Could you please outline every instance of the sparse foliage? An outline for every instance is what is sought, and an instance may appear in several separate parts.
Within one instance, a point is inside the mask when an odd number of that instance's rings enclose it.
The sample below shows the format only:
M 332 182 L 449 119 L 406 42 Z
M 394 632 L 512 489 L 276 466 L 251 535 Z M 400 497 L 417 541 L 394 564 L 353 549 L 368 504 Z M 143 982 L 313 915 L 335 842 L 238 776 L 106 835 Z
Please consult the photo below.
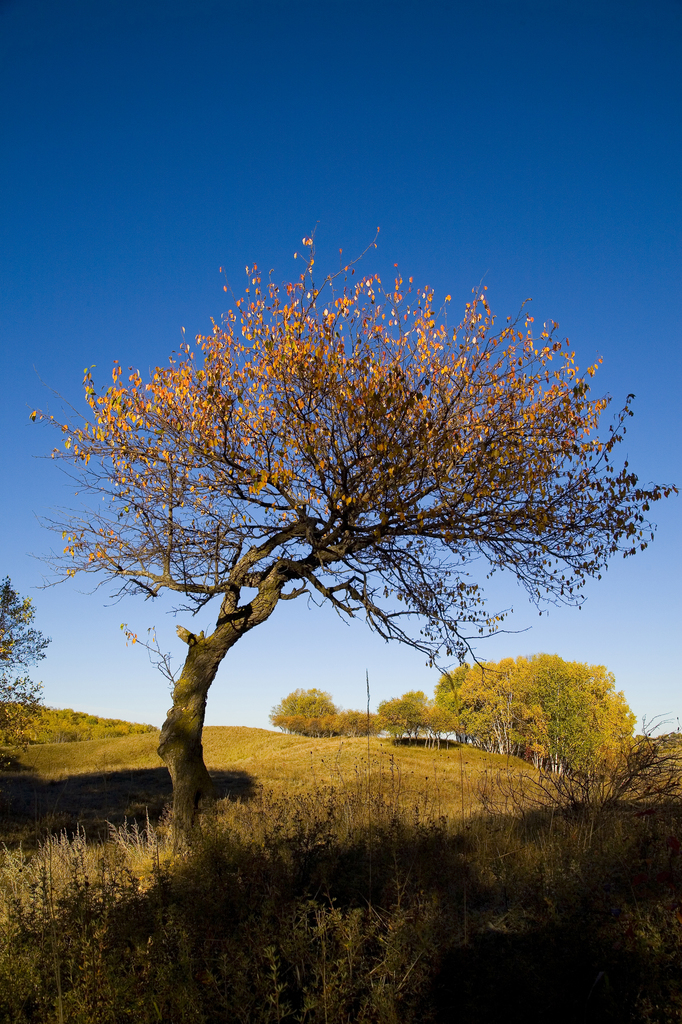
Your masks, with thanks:
M 582 764 L 567 773 L 543 772 L 535 784 L 547 804 L 552 803 L 575 810 L 586 809 L 601 809 L 624 801 L 641 805 L 657 805 L 679 799 L 682 789 L 682 755 L 679 750 L 659 743 L 655 737 L 641 735 L 623 742 L 607 756 L 595 760 L 590 764 Z

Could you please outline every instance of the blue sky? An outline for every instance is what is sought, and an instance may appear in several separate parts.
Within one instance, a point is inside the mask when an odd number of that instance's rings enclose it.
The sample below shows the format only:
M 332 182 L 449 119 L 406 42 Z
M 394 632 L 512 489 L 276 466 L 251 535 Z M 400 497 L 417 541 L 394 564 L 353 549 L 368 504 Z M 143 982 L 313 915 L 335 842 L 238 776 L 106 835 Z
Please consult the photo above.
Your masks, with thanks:
M 48 703 L 161 724 L 169 701 L 166 684 L 138 649 L 127 649 L 119 627 L 124 620 L 140 633 L 155 624 L 165 645 L 181 656 L 168 603 L 130 599 L 112 607 L 105 591 L 83 595 L 79 581 L 39 591 L 46 567 L 32 556 L 48 551 L 53 540 L 36 518 L 70 501 L 71 485 L 44 456 L 55 441 L 48 430 L 28 420 L 33 407 L 61 408 L 47 386 L 79 408 L 83 366 L 96 364 L 96 380 L 106 381 L 113 359 L 144 369 L 165 362 L 182 337 L 206 331 L 226 307 L 219 266 L 240 289 L 246 262 L 274 269 L 279 281 L 299 273 L 292 254 L 315 225 L 320 264 L 361 251 L 381 226 L 380 245 L 366 269 L 384 272 L 394 264 L 460 306 L 484 276 L 491 304 L 502 320 L 531 296 L 536 323 L 552 317 L 571 340 L 582 367 L 603 356 L 594 391 L 612 394 L 616 408 L 634 391 L 635 413 L 622 452 L 643 481 L 680 482 L 680 302 L 682 7 L 668 0 L 567 2 L 306 2 L 63 1 L 4 0 L 0 5 L 0 341 L 3 353 L 0 572 L 37 603 L 37 625 L 54 640 L 39 671 Z M 514 604 L 514 633 L 480 644 L 481 658 L 543 652 L 609 666 L 637 714 L 680 716 L 680 499 L 654 507 L 658 539 L 641 557 L 614 563 L 603 581 L 589 586 L 585 608 L 555 610 L 542 619 L 512 583 L 496 585 L 490 603 Z M 322 686 L 346 706 L 362 705 L 367 668 L 375 701 L 417 687 L 432 690 L 436 678 L 415 652 L 382 643 L 360 623 L 345 627 L 330 611 L 286 603 L 229 654 L 210 693 L 207 723 L 266 726 L 270 706 L 296 686 Z

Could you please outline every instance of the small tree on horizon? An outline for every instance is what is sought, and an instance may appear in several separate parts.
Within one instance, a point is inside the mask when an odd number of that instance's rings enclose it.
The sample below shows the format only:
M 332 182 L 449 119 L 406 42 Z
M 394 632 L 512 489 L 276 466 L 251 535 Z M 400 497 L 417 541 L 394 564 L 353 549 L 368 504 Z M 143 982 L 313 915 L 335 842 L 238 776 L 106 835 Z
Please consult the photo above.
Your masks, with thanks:
M 154 597 L 166 589 L 183 596 L 195 613 L 216 599 L 215 628 L 208 635 L 177 627 L 188 649 L 158 747 L 173 780 L 175 827 L 186 833 L 202 800 L 214 794 L 200 743 L 208 691 L 226 654 L 246 633 L 266 621 L 280 602 L 308 594 L 349 618 L 361 614 L 380 636 L 409 644 L 430 659 L 464 657 L 474 641 L 499 628 L 503 615 L 487 611 L 470 565 L 480 559 L 486 572 L 508 570 L 535 601 L 578 603 L 586 579 L 599 576 L 611 557 L 645 548 L 653 532 L 645 514 L 670 488 L 641 486 L 626 465 L 614 465 L 614 451 L 630 414 L 631 395 L 604 439 L 596 431 L 609 400 L 588 395 L 595 366 L 580 374 L 567 341 L 558 340 L 554 323 L 532 336 L 532 317 L 522 314 L 497 331 L 484 291 L 475 293 L 458 327 L 447 326 L 447 303 L 438 311 L 430 288 L 417 288 L 400 277 L 385 291 L 377 274 L 354 282 L 352 266 L 315 286 L 312 239 L 305 239 L 306 267 L 299 281 L 283 286 L 263 284 L 256 267 L 249 268 L 248 288 L 214 329 L 145 377 L 114 364 L 111 385 L 97 392 L 89 369 L 83 378 L 90 416 L 74 423 L 53 422 L 63 433 L 63 446 L 54 453 L 79 475 L 79 491 L 97 498 L 80 513 L 67 511 L 52 524 L 64 537 L 64 555 L 55 562 L 63 577 L 95 572 L 124 592 Z
M 303 689 L 297 688 L 285 697 L 275 706 L 271 709 L 270 720 L 273 725 L 291 731 L 302 731 L 302 726 L 292 730 L 291 721 L 296 718 L 302 722 L 313 719 L 323 719 L 339 715 L 339 710 L 334 703 L 330 693 L 316 688 Z
M 385 700 L 379 703 L 377 710 L 379 726 L 393 737 L 395 743 L 406 734 L 409 739 L 417 739 L 421 730 L 426 729 L 431 706 L 430 702 L 422 690 L 405 692 L 401 697 Z

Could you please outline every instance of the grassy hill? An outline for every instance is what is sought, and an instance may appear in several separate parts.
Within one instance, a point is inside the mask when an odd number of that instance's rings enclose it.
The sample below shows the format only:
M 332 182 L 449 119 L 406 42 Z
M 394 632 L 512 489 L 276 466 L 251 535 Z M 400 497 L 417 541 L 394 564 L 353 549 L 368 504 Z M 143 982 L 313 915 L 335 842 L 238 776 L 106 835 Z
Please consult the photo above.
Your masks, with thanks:
M 314 739 L 243 727 L 207 727 L 204 731 L 204 757 L 222 798 L 248 799 L 261 790 L 279 799 L 318 791 L 355 792 L 359 786 L 383 793 L 386 800 L 415 802 L 423 808 L 456 817 L 475 813 L 481 806 L 481 790 L 497 770 L 528 769 L 525 763 L 453 744 L 435 751 L 421 746 L 395 745 L 388 739 L 370 738 L 368 749 L 367 738 Z M 13 758 L 13 770 L 0 778 L 0 797 L 11 814 L 0 815 L 0 840 L 6 842 L 27 841 L 36 836 L 36 820 L 41 819 L 47 828 L 76 828 L 80 822 L 96 835 L 106 835 L 106 822 L 150 816 L 157 820 L 172 795 L 169 774 L 157 753 L 158 731 L 105 739 L 33 745 Z
M 229 767 L 250 765 L 262 783 L 297 785 L 313 782 L 318 775 L 332 782 L 367 757 L 367 738 L 308 738 L 255 728 L 207 726 L 203 733 L 204 754 L 208 768 L 219 770 Z M 159 732 L 145 726 L 145 733 L 75 742 L 41 743 L 18 755 L 17 764 L 50 778 L 76 773 L 129 768 L 157 768 L 163 763 L 157 753 Z M 390 739 L 372 738 L 369 743 L 370 757 L 392 758 L 409 771 L 420 770 L 430 763 L 451 774 L 460 770 L 460 749 L 464 752 L 466 763 L 476 770 L 509 764 L 527 768 L 524 762 L 453 743 L 440 749 L 425 748 L 422 744 L 396 746 Z
M 436 750 L 365 739 L 312 739 L 247 728 L 208 727 L 204 736 L 206 759 L 222 799 L 202 818 L 190 851 L 173 851 L 163 810 L 171 795 L 169 775 L 156 753 L 158 733 L 31 746 L 0 781 L 0 922 L 0 1014 L 0 1019 L 22 1024 L 64 1019 L 72 1024 L 156 1024 L 160 1021 L 334 1024 L 449 1024 L 460 1017 L 476 1024 L 550 1019 L 578 1024 L 669 1022 L 682 1019 L 682 813 L 677 799 L 654 800 L 650 806 L 530 808 L 517 784 L 529 770 L 524 763 L 456 745 Z
M 102 717 L 69 709 L 41 707 L 28 728 L 28 739 L 30 743 L 65 743 L 96 739 L 109 739 L 117 737 L 158 731 L 152 725 Z M 9 737 L 0 730 L 0 745 L 10 742 Z

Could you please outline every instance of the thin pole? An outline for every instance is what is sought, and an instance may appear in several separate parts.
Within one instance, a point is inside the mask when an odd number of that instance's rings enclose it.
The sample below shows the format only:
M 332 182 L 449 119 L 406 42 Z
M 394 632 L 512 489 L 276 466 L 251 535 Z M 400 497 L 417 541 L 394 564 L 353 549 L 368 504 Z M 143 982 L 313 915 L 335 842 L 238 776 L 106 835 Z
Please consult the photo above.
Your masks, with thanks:
M 367 769 L 367 792 L 369 844 L 369 903 L 371 907 L 372 887 L 372 827 L 371 804 L 371 776 L 370 743 L 370 688 L 368 670 L 366 670 L 367 722 L 366 720 L 367 732 L 367 756 L 368 760 Z
M 460 758 L 460 769 L 461 791 L 461 799 L 462 819 L 462 823 L 464 822 L 465 812 L 464 789 L 464 782 L 463 761 L 461 745 L 459 750 Z

